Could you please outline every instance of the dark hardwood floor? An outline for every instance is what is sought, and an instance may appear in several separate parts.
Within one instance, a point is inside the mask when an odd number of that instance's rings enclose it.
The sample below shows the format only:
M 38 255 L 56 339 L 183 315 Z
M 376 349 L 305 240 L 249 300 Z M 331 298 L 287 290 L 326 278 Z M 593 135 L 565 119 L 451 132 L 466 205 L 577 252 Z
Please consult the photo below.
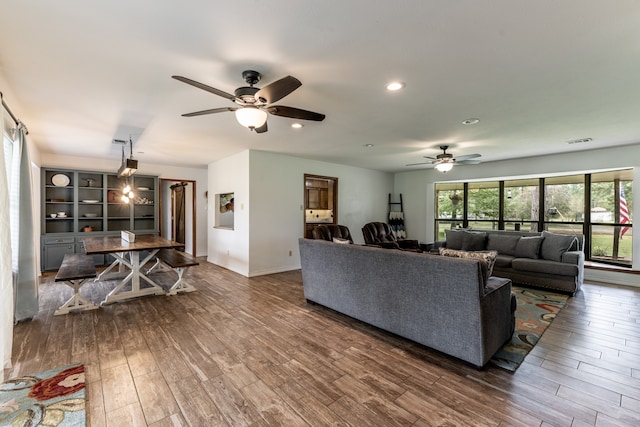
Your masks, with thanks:
M 35 320 L 15 325 L 13 368 L 5 373 L 10 377 L 40 371 L 73 362 L 85 362 L 87 378 L 88 418 L 91 426 L 307 426 L 435 426 L 640 426 L 640 289 L 589 284 L 568 303 L 515 374 L 489 365 L 480 371 L 461 362 L 318 306 L 305 303 L 299 270 L 249 279 L 203 261 L 185 276 L 199 291 L 173 297 L 155 296 L 109 305 L 98 310 L 53 317 L 53 313 L 71 294 L 71 289 L 53 281 L 53 274 L 44 274 L 41 286 L 41 311 Z M 95 302 L 100 302 L 115 282 L 87 284 L 81 292 Z M 169 272 L 157 275 L 169 285 Z

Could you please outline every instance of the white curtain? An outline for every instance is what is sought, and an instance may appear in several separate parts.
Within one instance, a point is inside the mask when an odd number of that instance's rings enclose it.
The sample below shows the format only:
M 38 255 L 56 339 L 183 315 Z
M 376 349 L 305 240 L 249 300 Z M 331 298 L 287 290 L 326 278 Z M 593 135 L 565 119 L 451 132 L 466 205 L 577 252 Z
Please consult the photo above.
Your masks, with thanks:
M 2 369 L 0 369 L 0 382 L 4 382 L 4 369 L 11 367 L 11 360 L 13 333 L 13 297 L 14 299 L 12 272 L 10 211 L 9 200 L 8 173 L 7 163 L 5 160 L 5 152 L 4 147 L 0 151 L 0 357 L 2 357 Z M 0 108 L 0 122 L 3 126 L 0 127 L 0 139 L 5 145 L 4 136 L 4 108 Z
M 13 146 L 10 186 L 10 207 L 12 262 L 14 291 L 14 321 L 20 321 L 32 318 L 37 314 L 39 309 L 38 290 L 38 280 L 36 264 L 36 249 L 33 222 L 33 204 L 31 166 L 26 139 L 26 129 L 23 124 L 19 122 Z

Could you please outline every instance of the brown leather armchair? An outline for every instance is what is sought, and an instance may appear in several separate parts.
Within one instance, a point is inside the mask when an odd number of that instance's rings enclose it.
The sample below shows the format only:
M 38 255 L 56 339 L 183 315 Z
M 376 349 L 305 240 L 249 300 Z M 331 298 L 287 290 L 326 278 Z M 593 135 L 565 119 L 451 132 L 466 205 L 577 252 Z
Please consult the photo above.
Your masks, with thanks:
M 333 241 L 334 236 L 336 238 L 347 240 L 351 243 L 354 243 L 348 227 L 341 225 L 329 224 L 315 226 L 312 231 L 312 235 L 314 239 L 320 239 L 322 240 Z
M 377 222 L 366 223 L 362 230 L 365 244 L 374 245 L 386 248 L 405 250 L 417 252 L 422 252 L 418 240 L 397 240 L 397 239 L 391 228 L 387 223 Z

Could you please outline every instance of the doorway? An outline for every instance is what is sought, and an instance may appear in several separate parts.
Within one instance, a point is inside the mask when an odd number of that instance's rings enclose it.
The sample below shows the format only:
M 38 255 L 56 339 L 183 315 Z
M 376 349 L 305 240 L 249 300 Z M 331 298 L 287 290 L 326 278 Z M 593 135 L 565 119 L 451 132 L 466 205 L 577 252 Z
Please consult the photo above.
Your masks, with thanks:
M 304 238 L 312 238 L 312 232 L 315 227 L 322 224 L 338 224 L 338 178 L 332 177 L 304 174 L 304 203 L 305 207 L 304 214 Z
M 160 178 L 160 235 L 164 237 L 184 244 L 184 251 L 196 257 L 196 208 L 195 204 L 196 184 L 195 180 L 183 180 Z

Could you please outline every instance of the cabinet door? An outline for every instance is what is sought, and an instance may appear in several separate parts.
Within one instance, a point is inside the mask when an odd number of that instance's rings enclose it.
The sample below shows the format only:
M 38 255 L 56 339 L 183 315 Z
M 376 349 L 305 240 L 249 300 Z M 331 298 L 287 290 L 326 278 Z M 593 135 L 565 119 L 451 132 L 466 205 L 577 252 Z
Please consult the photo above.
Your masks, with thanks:
M 74 245 L 73 243 L 65 243 L 61 244 L 55 244 L 43 245 L 43 262 L 44 270 L 55 270 L 59 269 L 65 254 L 71 254 L 75 252 Z

